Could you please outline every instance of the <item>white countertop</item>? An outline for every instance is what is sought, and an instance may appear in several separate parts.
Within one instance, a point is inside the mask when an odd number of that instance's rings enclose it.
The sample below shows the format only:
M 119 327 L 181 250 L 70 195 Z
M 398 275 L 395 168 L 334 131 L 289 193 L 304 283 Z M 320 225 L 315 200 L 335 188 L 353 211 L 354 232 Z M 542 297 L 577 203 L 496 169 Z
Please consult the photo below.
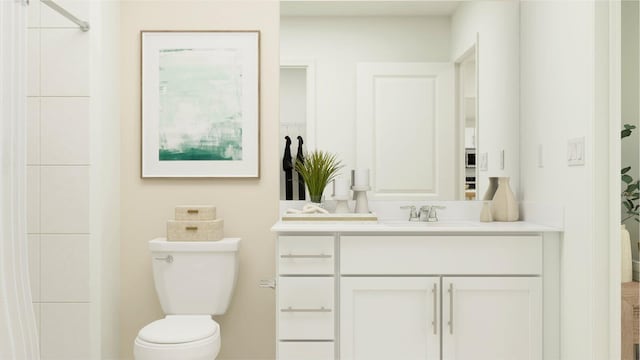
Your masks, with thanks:
M 331 222 L 311 221 L 307 222 L 299 221 L 278 221 L 270 230 L 279 233 L 404 233 L 427 234 L 434 233 L 438 234 L 447 233 L 531 233 L 554 232 L 562 232 L 562 229 L 522 221 L 514 222 L 491 222 L 485 223 L 477 221 L 451 221 L 444 220 L 432 223 L 400 221 L 360 222 Z

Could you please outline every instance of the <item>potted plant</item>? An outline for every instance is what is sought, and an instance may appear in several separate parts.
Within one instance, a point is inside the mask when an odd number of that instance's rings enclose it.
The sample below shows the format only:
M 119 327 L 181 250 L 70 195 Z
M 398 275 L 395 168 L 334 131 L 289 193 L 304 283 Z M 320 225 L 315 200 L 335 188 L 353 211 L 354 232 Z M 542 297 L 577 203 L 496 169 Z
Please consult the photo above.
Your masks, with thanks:
M 306 154 L 304 161 L 296 160 L 295 169 L 303 178 L 308 190 L 312 202 L 317 203 L 321 202 L 323 192 L 328 183 L 337 176 L 339 171 L 343 166 L 334 154 L 319 150 L 316 150 Z
M 622 282 L 628 282 L 632 280 L 632 259 L 630 235 L 624 223 L 632 219 L 640 223 L 640 204 L 638 203 L 640 198 L 640 180 L 634 180 L 629 173 L 632 167 L 628 166 L 621 169 L 621 180 L 623 184 L 623 190 L 621 194 L 621 201 L 624 208 L 621 227 L 621 266 L 621 276 Z M 621 139 L 628 137 L 636 127 L 625 123 L 624 128 L 621 132 Z

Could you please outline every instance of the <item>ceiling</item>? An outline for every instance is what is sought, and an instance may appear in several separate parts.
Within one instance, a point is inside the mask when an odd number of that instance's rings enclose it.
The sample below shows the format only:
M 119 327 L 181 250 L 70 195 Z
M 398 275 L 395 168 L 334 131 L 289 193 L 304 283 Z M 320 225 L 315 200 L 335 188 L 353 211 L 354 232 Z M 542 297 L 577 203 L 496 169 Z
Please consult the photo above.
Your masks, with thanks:
M 453 14 L 459 5 L 459 1 L 367 1 L 289 1 L 285 0 L 280 2 L 281 16 L 449 16 Z

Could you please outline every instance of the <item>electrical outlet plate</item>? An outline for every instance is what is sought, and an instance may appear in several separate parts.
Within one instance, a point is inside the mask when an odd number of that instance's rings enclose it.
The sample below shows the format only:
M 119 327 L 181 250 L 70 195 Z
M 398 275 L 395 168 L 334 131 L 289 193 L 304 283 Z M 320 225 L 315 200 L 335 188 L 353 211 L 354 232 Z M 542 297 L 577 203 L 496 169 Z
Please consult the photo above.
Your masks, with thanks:
M 567 162 L 569 166 L 585 166 L 585 137 L 580 137 L 578 138 L 568 139 L 567 158 Z

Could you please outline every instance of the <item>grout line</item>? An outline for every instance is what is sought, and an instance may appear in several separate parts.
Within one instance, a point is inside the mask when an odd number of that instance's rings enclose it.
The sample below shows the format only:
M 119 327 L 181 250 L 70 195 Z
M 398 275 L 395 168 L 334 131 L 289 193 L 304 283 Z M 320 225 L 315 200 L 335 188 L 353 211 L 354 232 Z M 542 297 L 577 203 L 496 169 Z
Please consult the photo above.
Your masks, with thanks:
M 39 96 L 42 95 L 42 30 L 39 28 L 42 22 L 41 11 L 41 5 L 38 0 L 38 4 L 38 48 L 39 60 L 38 69 L 38 123 L 38 162 L 42 162 L 42 98 Z M 38 233 L 41 231 L 42 205 L 42 181 L 41 166 L 38 166 L 38 221 Z M 38 284 L 39 288 L 39 300 L 43 299 L 42 298 L 42 241 L 41 234 L 38 234 L 39 260 L 38 270 L 39 274 Z M 43 316 L 41 303 L 38 303 L 39 318 L 38 335 L 38 356 L 42 356 L 42 320 Z

